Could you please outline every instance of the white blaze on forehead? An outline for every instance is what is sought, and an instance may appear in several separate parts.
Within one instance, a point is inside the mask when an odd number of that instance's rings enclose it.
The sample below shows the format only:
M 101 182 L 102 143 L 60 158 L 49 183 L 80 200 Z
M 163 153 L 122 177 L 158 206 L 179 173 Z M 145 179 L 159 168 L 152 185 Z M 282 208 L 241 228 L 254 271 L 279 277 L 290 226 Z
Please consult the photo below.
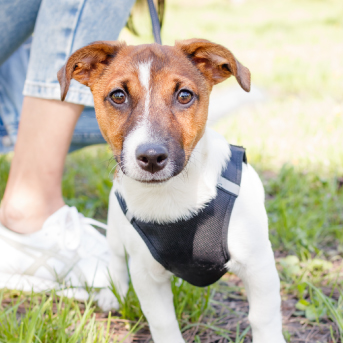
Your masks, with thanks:
M 138 65 L 139 73 L 139 79 L 143 87 L 148 91 L 149 89 L 150 80 L 151 66 L 152 61 L 150 59 L 149 61 L 141 63 Z
M 136 158 L 136 151 L 139 145 L 155 142 L 149 121 L 149 110 L 151 93 L 150 88 L 150 80 L 152 59 L 151 60 L 137 64 L 139 81 L 142 86 L 143 90 L 141 101 L 144 101 L 144 110 L 137 122 L 135 127 L 124 140 L 123 149 L 125 168 L 128 175 L 133 178 L 138 179 L 146 178 L 148 179 L 153 177 L 152 174 L 142 170 L 137 163 Z M 161 178 L 167 178 L 162 175 Z
M 144 102 L 144 110 L 137 122 L 135 127 L 124 140 L 123 147 L 123 158 L 126 175 L 134 179 L 147 181 L 152 180 L 165 180 L 172 176 L 174 166 L 170 161 L 162 170 L 152 174 L 149 172 L 145 171 L 138 165 L 136 157 L 136 151 L 139 146 L 143 144 L 155 143 L 159 144 L 159 138 L 155 135 L 149 120 L 149 110 L 151 99 L 151 89 L 150 85 L 152 60 L 151 60 L 137 64 L 139 81 L 143 89 L 142 98 L 139 100 Z
M 141 84 L 145 89 L 146 90 L 145 95 L 145 106 L 143 118 L 144 122 L 147 118 L 149 113 L 150 97 L 150 84 L 151 66 L 152 62 L 150 59 L 149 61 L 141 63 L 140 63 L 138 67 L 139 71 L 139 80 Z

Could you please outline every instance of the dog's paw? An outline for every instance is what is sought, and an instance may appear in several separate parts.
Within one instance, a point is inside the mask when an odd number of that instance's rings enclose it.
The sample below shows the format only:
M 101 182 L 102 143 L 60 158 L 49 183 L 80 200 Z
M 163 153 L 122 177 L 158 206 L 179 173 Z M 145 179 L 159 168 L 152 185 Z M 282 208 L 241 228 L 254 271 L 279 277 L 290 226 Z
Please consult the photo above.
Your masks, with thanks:
M 253 343 L 286 343 L 285 339 L 284 339 L 283 335 L 279 335 L 276 337 L 272 338 L 265 340 L 267 339 L 260 340 L 262 339 L 255 339 L 253 336 Z
M 109 288 L 104 288 L 103 290 L 102 288 L 98 294 L 97 293 L 94 300 L 95 300 L 103 312 L 107 312 L 111 310 L 118 310 L 119 308 L 119 303 L 117 299 L 113 293 Z

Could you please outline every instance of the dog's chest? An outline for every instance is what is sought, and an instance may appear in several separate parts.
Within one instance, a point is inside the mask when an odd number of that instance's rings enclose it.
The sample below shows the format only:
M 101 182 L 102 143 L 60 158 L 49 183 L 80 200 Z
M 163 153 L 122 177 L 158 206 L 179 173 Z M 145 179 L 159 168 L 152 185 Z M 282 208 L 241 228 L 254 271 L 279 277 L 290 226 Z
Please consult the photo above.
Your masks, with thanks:
M 244 149 L 231 146 L 232 155 L 218 185 L 218 195 L 208 203 L 198 214 L 187 220 L 181 220 L 173 223 L 163 224 L 144 222 L 132 217 L 127 208 L 125 201 L 120 195 L 116 193 L 119 204 L 126 216 L 145 243 L 155 260 L 172 273 L 194 285 L 202 287 L 210 285 L 219 279 L 226 271 L 225 265 L 229 259 L 227 239 L 227 232 L 234 203 L 238 194 L 241 177 L 242 165 L 245 156 Z

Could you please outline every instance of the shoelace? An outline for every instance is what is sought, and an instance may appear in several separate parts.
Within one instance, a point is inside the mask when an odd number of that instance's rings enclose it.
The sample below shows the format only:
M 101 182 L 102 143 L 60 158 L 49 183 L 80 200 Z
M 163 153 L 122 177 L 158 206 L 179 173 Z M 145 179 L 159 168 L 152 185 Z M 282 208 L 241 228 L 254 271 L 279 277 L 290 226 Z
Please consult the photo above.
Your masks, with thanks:
M 69 250 L 73 250 L 77 249 L 81 241 L 81 237 L 82 225 L 91 225 L 100 227 L 107 231 L 107 225 L 100 222 L 91 218 L 86 217 L 85 218 L 83 214 L 79 213 L 75 207 L 69 207 L 65 212 L 64 218 L 61 218 L 61 223 L 65 229 L 64 228 L 63 234 L 61 238 L 61 246 Z

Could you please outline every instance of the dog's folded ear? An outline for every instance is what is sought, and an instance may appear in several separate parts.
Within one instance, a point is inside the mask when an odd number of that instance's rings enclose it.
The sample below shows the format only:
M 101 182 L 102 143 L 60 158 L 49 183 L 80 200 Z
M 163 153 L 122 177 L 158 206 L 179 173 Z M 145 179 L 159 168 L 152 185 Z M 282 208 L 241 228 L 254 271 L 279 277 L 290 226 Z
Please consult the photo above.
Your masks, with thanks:
M 188 39 L 190 40 L 177 41 L 175 45 L 178 48 L 183 52 L 202 73 L 214 85 L 223 81 L 232 75 L 235 76 L 239 84 L 245 91 L 250 92 L 250 71 L 239 62 L 238 62 L 234 56 L 229 50 L 222 46 L 203 39 Z
M 117 54 L 121 48 L 127 45 L 123 42 L 97 41 L 77 50 L 71 55 L 66 63 L 59 71 L 57 75 L 61 90 L 61 100 L 63 101 L 67 94 L 69 88 L 70 82 L 72 78 L 85 85 L 91 87 L 93 81 L 113 59 Z

